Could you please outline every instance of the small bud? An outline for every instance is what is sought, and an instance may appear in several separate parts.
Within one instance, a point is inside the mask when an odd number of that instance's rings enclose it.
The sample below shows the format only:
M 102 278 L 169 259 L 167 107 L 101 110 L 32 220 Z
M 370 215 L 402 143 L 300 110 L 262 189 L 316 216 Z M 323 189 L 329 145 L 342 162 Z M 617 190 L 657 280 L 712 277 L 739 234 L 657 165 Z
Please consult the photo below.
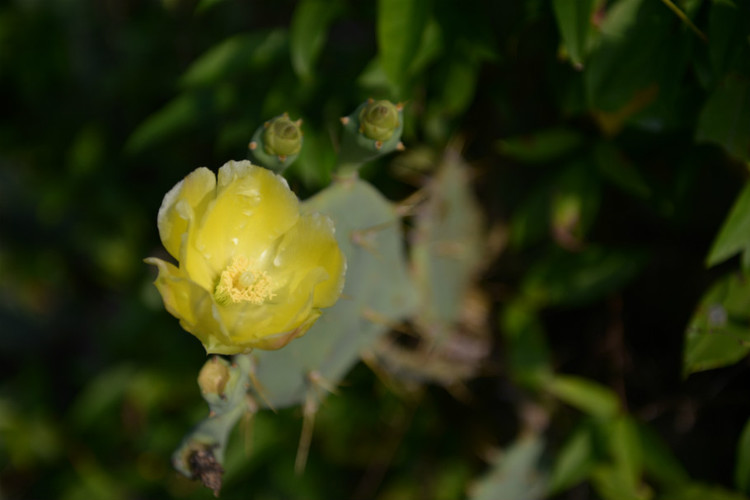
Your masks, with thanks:
M 294 122 L 290 120 L 287 113 L 268 122 L 263 136 L 265 152 L 270 155 L 275 155 L 279 157 L 286 157 L 298 154 L 301 149 L 302 141 L 302 133 L 299 127 L 302 121 Z
M 401 136 L 403 129 L 403 104 L 394 104 L 386 100 L 378 100 L 368 99 L 347 116 L 342 118 L 343 131 L 339 156 L 339 175 L 354 171 L 366 162 L 397 150 L 402 150 Z
M 226 361 L 218 357 L 214 356 L 203 365 L 198 377 L 198 384 L 203 394 L 214 394 L 220 397 L 224 395 L 226 385 L 229 379 L 230 375 L 228 364 Z
M 399 125 L 399 111 L 397 106 L 388 101 L 384 100 L 376 101 L 370 100 L 367 104 L 361 111 L 359 116 L 360 128 L 360 132 L 367 137 L 376 141 L 386 141 L 392 137 Z
M 295 161 L 302 148 L 303 140 L 303 135 L 301 130 L 302 120 L 292 121 L 287 113 L 284 114 L 264 123 L 255 132 L 248 146 L 252 161 L 279 174 Z

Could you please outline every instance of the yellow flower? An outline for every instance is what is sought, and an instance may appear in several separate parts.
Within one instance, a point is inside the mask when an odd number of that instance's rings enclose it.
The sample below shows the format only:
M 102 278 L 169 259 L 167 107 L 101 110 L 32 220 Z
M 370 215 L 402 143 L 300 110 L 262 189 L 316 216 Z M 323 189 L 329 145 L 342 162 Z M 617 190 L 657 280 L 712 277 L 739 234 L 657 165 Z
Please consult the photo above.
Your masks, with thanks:
M 305 333 L 320 315 L 320 309 L 332 306 L 341 294 L 346 266 L 344 257 L 335 239 L 332 220 L 322 214 L 300 214 L 298 200 L 283 178 L 247 161 L 230 161 L 219 169 L 218 178 L 207 168 L 196 169 L 166 194 L 158 214 L 158 228 L 164 247 L 178 262 L 177 266 L 157 258 L 147 258 L 146 262 L 157 266 L 159 271 L 155 284 L 162 296 L 166 309 L 179 320 L 182 327 L 200 339 L 208 353 L 231 354 L 246 352 L 254 348 L 277 349 Z

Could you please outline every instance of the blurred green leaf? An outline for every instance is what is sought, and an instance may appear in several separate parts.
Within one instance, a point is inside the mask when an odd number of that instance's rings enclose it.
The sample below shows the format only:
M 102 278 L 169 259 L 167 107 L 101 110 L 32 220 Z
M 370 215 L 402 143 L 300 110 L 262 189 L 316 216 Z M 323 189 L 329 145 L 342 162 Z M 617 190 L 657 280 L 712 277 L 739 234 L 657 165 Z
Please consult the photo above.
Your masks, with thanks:
M 608 464 L 601 465 L 595 469 L 592 475 L 592 481 L 596 492 L 602 500 L 647 500 L 651 499 L 653 495 L 649 489 L 636 487 L 629 481 L 615 465 Z
M 574 430 L 560 450 L 555 454 L 548 492 L 550 496 L 574 486 L 587 478 L 591 473 L 598 460 L 594 431 L 590 422 L 585 421 Z
M 294 162 L 290 168 L 291 172 L 299 176 L 300 180 L 310 189 L 321 188 L 330 183 L 333 170 L 336 164 L 337 156 L 332 144 L 327 135 L 322 134 L 315 130 L 305 130 L 303 146 L 299 158 Z
M 640 198 L 648 198 L 651 194 L 651 188 L 648 183 L 643 177 L 637 169 L 636 165 L 629 161 L 624 155 L 612 142 L 606 141 L 598 141 L 593 149 L 593 157 L 598 170 L 602 173 L 603 177 L 627 193 Z
M 489 473 L 482 477 L 476 484 L 468 496 L 469 500 L 534 500 L 543 498 L 545 489 L 546 477 L 537 467 L 543 450 L 543 442 L 539 436 L 528 434 L 521 437 L 509 448 L 505 449 Z
M 581 0 L 577 1 L 563 0 L 553 0 L 553 6 L 558 26 L 564 43 L 572 63 L 579 66 L 583 65 L 584 60 L 586 53 L 588 38 L 592 30 L 592 26 L 591 19 L 593 15 L 593 11 L 596 4 L 595 0 Z
M 546 383 L 546 389 L 552 394 L 564 402 L 592 416 L 604 418 L 611 418 L 616 415 L 620 407 L 618 398 L 612 390 L 591 380 L 582 377 L 563 375 L 555 375 Z
M 137 153 L 168 137 L 187 130 L 199 122 L 199 118 L 211 107 L 211 100 L 204 94 L 183 93 L 173 99 L 161 109 L 150 116 L 133 131 L 126 144 L 125 150 L 131 153 Z
M 429 3 L 425 0 L 378 0 L 377 23 L 377 37 L 380 63 L 389 79 L 400 91 L 403 87 L 404 79 L 408 68 L 417 52 L 427 22 Z
M 296 7 L 291 21 L 289 38 L 292 66 L 299 77 L 303 79 L 311 79 L 316 61 L 324 45 L 328 29 L 331 24 L 342 12 L 342 5 L 340 1 L 318 0 L 303 0 Z
M 747 75 L 750 68 L 750 45 L 747 41 L 747 37 L 750 32 L 750 4 L 745 1 L 713 1 L 710 5 L 708 34 L 709 46 L 709 56 L 715 79 L 735 71 Z
M 421 73 L 442 54 L 444 47 L 442 30 L 440 24 L 431 18 L 426 23 L 419 46 L 410 64 L 409 69 L 410 75 L 415 76 Z
M 726 490 L 719 486 L 702 484 L 697 482 L 689 482 L 682 488 L 675 490 L 671 490 L 660 496 L 660 500 L 748 500 L 746 496 L 735 492 Z
M 216 85 L 238 74 L 262 69 L 273 61 L 280 60 L 287 55 L 288 34 L 285 29 L 277 29 L 273 31 L 244 33 L 228 38 L 210 49 L 191 64 L 185 72 L 181 79 L 181 85 L 189 88 Z
M 718 264 L 726 260 L 740 252 L 747 252 L 750 248 L 750 183 L 746 183 L 746 185 L 737 197 L 731 210 L 713 243 L 706 260 L 706 266 L 712 266 Z M 743 266 L 746 270 L 750 270 L 745 266 L 743 261 Z
M 636 491 L 640 482 L 643 466 L 643 451 L 641 445 L 640 435 L 636 423 L 632 417 L 628 415 L 621 415 L 612 421 L 608 433 L 610 450 L 617 473 Z
M 733 274 L 723 278 L 704 294 L 687 328 L 683 357 L 683 375 L 733 364 L 741 359 L 750 352 L 750 277 L 738 274 Z
M 625 121 L 653 103 L 655 99 L 672 99 L 676 96 L 689 60 L 690 45 L 684 39 L 695 36 L 683 29 L 675 31 L 675 25 L 681 22 L 660 2 L 637 0 L 620 0 L 607 9 L 601 28 L 601 38 L 590 56 L 584 75 L 589 106 L 597 110 L 611 114 L 607 117 L 609 132 L 616 132 Z
M 454 58 L 447 63 L 447 72 L 443 81 L 443 88 L 441 102 L 443 112 L 451 116 L 455 116 L 459 115 L 466 110 L 473 100 L 480 68 L 479 63 L 468 57 L 461 56 Z
M 737 443 L 737 455 L 734 473 L 734 484 L 737 489 L 746 494 L 750 494 L 750 420 L 748 420 L 744 427 L 740 437 Z
M 589 246 L 582 251 L 575 253 L 563 251 L 552 252 L 547 258 L 536 263 L 525 276 L 522 286 L 525 295 L 538 303 L 553 305 L 578 305 L 601 299 L 623 286 L 639 272 L 646 262 L 648 254 L 637 250 L 607 249 L 600 247 Z
M 638 424 L 638 430 L 642 451 L 643 468 L 647 476 L 654 479 L 658 483 L 666 489 L 671 488 L 679 487 L 685 484 L 689 479 L 687 472 L 671 450 L 667 446 L 659 435 L 646 425 Z
M 543 163 L 557 160 L 573 152 L 583 144 L 585 137 L 579 132 L 570 128 L 559 127 L 544 130 L 530 134 L 502 139 L 497 142 L 497 146 L 501 154 L 517 161 L 528 163 Z
M 728 74 L 705 102 L 698 121 L 695 138 L 696 142 L 712 142 L 720 145 L 729 153 L 740 160 L 750 160 L 750 76 L 737 74 Z
M 537 313 L 533 307 L 517 300 L 510 303 L 503 309 L 501 317 L 501 328 L 506 341 L 511 374 L 517 382 L 530 387 L 538 388 L 551 372 L 549 348 L 547 344 L 543 327 Z

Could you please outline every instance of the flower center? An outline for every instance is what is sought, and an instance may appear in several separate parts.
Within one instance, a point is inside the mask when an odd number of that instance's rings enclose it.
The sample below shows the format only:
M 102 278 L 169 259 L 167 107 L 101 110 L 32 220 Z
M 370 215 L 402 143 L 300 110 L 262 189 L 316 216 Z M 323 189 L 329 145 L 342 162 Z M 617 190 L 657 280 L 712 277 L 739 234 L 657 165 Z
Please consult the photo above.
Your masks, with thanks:
M 227 305 L 231 303 L 249 302 L 256 305 L 262 304 L 267 300 L 273 298 L 276 294 L 272 292 L 272 283 L 266 272 L 257 269 L 251 266 L 247 258 L 239 256 L 234 258 L 229 266 L 221 274 L 213 296 L 219 305 Z

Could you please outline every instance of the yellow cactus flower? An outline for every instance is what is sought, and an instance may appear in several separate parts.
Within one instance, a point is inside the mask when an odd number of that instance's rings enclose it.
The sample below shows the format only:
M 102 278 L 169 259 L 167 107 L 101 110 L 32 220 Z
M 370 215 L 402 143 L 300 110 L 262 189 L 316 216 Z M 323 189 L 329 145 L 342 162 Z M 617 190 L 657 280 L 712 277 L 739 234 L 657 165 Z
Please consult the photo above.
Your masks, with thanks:
M 169 312 L 180 320 L 181 326 L 201 340 L 208 353 L 229 354 L 248 352 L 254 348 L 277 349 L 305 333 L 320 315 L 320 309 L 332 306 L 341 294 L 346 266 L 345 259 L 335 239 L 333 222 L 322 214 L 300 214 L 298 199 L 282 177 L 246 161 L 230 161 L 219 169 L 218 178 L 207 168 L 197 168 L 165 195 L 158 214 L 158 227 L 163 246 L 179 262 L 175 265 L 158 258 L 147 258 L 146 262 L 157 266 L 159 273 L 155 283 Z

